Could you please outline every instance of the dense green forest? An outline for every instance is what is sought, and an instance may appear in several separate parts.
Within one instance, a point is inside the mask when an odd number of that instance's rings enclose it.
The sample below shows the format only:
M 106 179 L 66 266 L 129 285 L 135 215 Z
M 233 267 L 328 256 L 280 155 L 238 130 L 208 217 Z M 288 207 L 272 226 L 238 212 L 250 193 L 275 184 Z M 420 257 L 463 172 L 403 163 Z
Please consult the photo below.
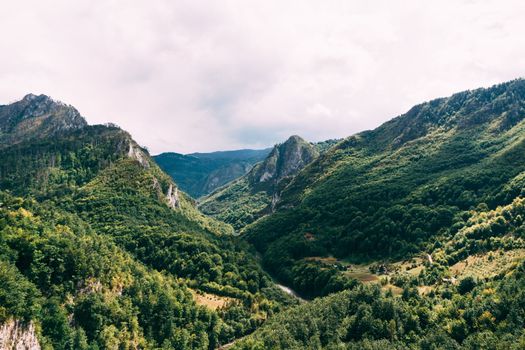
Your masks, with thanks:
M 277 146 L 245 175 L 217 190 L 199 205 L 210 217 L 200 211 L 195 200 L 185 193 L 126 132 L 113 125 L 89 126 L 74 108 L 43 96 L 29 95 L 17 103 L 0 107 L 0 320 L 0 326 L 15 323 L 34 333 L 42 349 L 220 349 L 224 344 L 239 349 L 525 349 L 525 161 L 525 80 L 516 80 L 489 88 L 467 91 L 418 105 L 374 130 L 313 145 L 296 136 Z M 273 280 L 296 290 L 306 301 L 284 293 Z
M 424 268 L 415 273 L 395 271 L 381 276 L 379 283 L 353 283 L 344 291 L 320 298 L 277 315 L 259 329 L 251 336 L 236 344 L 236 349 L 316 349 L 321 348 L 378 349 L 522 349 L 525 345 L 524 323 L 525 317 L 525 295 L 523 291 L 525 283 L 525 200 L 519 196 L 509 204 L 492 210 L 483 205 L 470 212 L 469 218 L 445 243 L 437 244 L 432 254 L 434 261 L 425 263 Z M 464 270 L 458 270 L 457 266 L 462 266 Z
M 244 229 L 245 236 L 263 255 L 264 266 L 281 280 L 307 296 L 319 296 L 343 288 L 348 284 L 343 264 L 395 261 L 424 252 L 430 253 L 455 233 L 471 216 L 472 210 L 479 206 L 493 209 L 500 205 L 508 204 L 521 193 L 525 168 L 523 153 L 525 149 L 525 133 L 523 121 L 525 114 L 525 81 L 518 80 L 488 88 L 464 92 L 416 106 L 407 113 L 388 122 L 376 129 L 352 136 L 327 151 L 295 176 L 282 191 L 274 214 L 264 217 Z M 325 264 L 320 259 L 333 256 L 340 264 Z
M 154 271 L 137 262 L 109 239 L 96 233 L 85 222 L 46 203 L 41 205 L 32 200 L 27 200 L 2 193 L 0 197 L 2 205 L 0 212 L 1 252 L 0 317 L 3 322 L 12 317 L 27 321 L 38 322 L 41 330 L 41 343 L 44 348 L 63 349 L 80 349 L 113 348 L 116 343 L 122 348 L 147 347 L 197 348 L 206 349 L 217 344 L 221 332 L 222 322 L 217 314 L 196 305 L 185 283 L 169 275 Z
M 520 265 L 514 274 L 506 279 L 488 282 L 472 288 L 464 283 L 453 289 L 445 290 L 440 294 L 422 297 L 413 289 L 407 288 L 400 298 L 382 292 L 378 286 L 362 286 L 313 301 L 280 314 L 267 323 L 253 335 L 236 344 L 235 349 L 371 349 L 436 349 L 524 349 L 525 343 L 524 324 L 523 320 L 525 295 L 523 291 L 525 280 L 524 266 Z
M 192 348 L 211 349 L 251 332 L 270 315 L 295 302 L 275 287 L 266 273 L 260 268 L 247 245 L 232 238 L 232 227 L 204 216 L 196 209 L 194 200 L 178 190 L 173 182 L 125 132 L 114 126 L 80 126 L 58 132 L 37 134 L 21 142 L 4 143 L 1 148 L 0 249 L 2 264 L 0 300 L 0 316 L 4 322 L 12 318 L 34 323 L 44 348 L 65 349 L 94 348 Z M 212 296 L 222 301 L 220 308 L 196 304 L 204 296 Z M 49 116 L 58 108 L 67 119 L 67 106 L 52 102 Z M 25 108 L 19 108 L 24 120 L 32 118 L 31 103 Z M 50 100 L 43 98 L 45 108 Z

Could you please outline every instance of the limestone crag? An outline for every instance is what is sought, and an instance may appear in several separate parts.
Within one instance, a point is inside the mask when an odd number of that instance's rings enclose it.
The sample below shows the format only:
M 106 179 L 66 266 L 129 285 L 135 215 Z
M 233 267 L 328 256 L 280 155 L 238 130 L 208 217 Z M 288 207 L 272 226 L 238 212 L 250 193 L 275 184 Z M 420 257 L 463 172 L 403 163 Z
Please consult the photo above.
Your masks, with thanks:
M 169 206 L 174 209 L 178 207 L 179 205 L 179 198 L 178 189 L 177 187 L 170 184 L 169 187 L 166 197 Z
M 132 142 L 129 143 L 128 157 L 133 159 L 135 160 L 142 166 L 146 169 L 150 167 L 150 165 L 146 157 L 143 152 L 138 146 L 134 146 Z
M 0 326 L 0 349 L 19 350 L 40 350 L 41 348 L 36 334 L 34 325 L 31 322 L 25 326 L 21 321 L 11 319 L 6 321 L 5 323 Z
M 199 207 L 204 213 L 220 219 L 232 225 L 235 229 L 239 229 L 265 215 L 272 213 L 280 206 L 282 193 L 302 169 L 319 157 L 319 151 L 316 145 L 308 142 L 298 136 L 292 136 L 283 143 L 275 145 L 268 156 L 261 162 L 255 165 L 247 174 L 217 190 L 213 193 L 200 201 Z
M 298 136 L 294 135 L 289 138 L 286 142 L 275 146 L 268 157 L 254 168 L 252 172 L 252 181 L 259 182 L 272 182 L 276 183 L 286 177 L 295 175 L 301 169 L 315 159 L 319 154 L 314 146 Z

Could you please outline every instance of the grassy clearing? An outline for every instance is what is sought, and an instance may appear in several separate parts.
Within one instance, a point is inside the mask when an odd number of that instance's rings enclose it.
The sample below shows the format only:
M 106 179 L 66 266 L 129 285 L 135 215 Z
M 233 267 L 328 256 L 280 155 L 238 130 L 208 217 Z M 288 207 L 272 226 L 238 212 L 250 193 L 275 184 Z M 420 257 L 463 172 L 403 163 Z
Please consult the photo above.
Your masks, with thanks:
M 403 289 L 399 287 L 389 283 L 385 285 L 381 288 L 385 291 L 391 291 L 394 296 L 399 296 L 403 293 Z
M 196 290 L 190 289 L 195 301 L 199 305 L 204 306 L 212 310 L 216 310 L 224 307 L 234 300 L 233 298 L 221 296 Z
M 344 273 L 349 277 L 355 279 L 364 283 L 377 282 L 379 282 L 379 276 L 370 272 L 369 267 L 368 265 L 353 265 Z
M 459 279 L 460 279 L 470 276 L 478 279 L 494 277 L 509 270 L 514 267 L 525 258 L 525 249 L 515 249 L 517 250 L 506 251 L 500 250 L 472 256 L 453 265 L 450 269 L 452 275 Z
M 325 257 L 315 256 L 313 257 L 308 257 L 304 259 L 307 261 L 314 261 L 329 265 L 338 264 L 342 265 L 346 265 L 348 264 L 332 256 Z

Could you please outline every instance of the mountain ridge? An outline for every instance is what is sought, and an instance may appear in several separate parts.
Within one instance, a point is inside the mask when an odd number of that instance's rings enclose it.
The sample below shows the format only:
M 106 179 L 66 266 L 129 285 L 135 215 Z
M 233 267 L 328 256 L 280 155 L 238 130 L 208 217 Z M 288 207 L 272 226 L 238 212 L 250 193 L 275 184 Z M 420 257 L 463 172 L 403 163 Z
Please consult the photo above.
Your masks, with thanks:
M 165 171 L 180 185 L 183 190 L 187 192 L 195 198 L 199 198 L 212 192 L 217 188 L 243 175 L 249 171 L 253 165 L 263 159 L 269 151 L 269 149 L 255 150 L 243 149 L 245 150 L 221 151 L 206 153 L 194 153 L 185 155 L 173 152 L 168 152 L 157 155 L 153 157 L 160 167 Z
M 9 320 L 33 323 L 42 348 L 70 349 L 112 348 L 115 343 L 126 348 L 144 348 L 213 349 L 251 331 L 273 313 L 293 301 L 273 285 L 271 279 L 259 266 L 246 245 L 233 239 L 231 226 L 204 216 L 197 208 L 194 200 L 178 188 L 175 182 L 157 166 L 145 149 L 139 146 L 127 132 L 113 125 L 87 125 L 83 122 L 64 129 L 60 121 L 76 115 L 66 113 L 61 104 L 50 101 L 50 108 L 39 109 L 40 100 L 30 97 L 29 101 L 38 113 L 28 114 L 31 118 L 45 116 L 55 128 L 29 128 L 22 138 L 0 148 L 0 280 L 0 324 Z M 218 298 L 224 305 L 219 309 L 202 303 L 199 293 Z M 14 108 L 15 114 L 8 120 L 15 120 L 23 109 Z
M 197 202 L 184 192 L 126 132 L 112 125 L 62 124 L 77 115 L 56 107 L 13 108 L 11 118 L 2 117 L 20 136 L 0 148 L 0 325 L 27 325 L 25 335 L 47 349 L 145 348 L 216 349 L 227 343 L 235 349 L 295 348 L 402 349 L 521 349 L 525 343 L 525 264 L 525 81 L 520 79 L 486 88 L 468 91 L 423 103 L 375 129 L 350 136 L 342 141 L 324 143 L 321 149 L 295 135 L 275 148 L 246 174 L 220 188 L 198 205 L 204 209 L 210 196 L 217 214 L 231 215 L 215 220 L 198 211 Z M 301 304 L 283 294 L 261 266 L 310 301 Z M 40 118 L 51 122 L 30 123 L 25 129 L 24 120 Z M 241 235 L 237 237 L 227 222 L 232 223 Z
M 21 100 L 11 104 L 0 106 L 0 143 L 3 145 L 15 142 L 20 142 L 31 137 L 39 137 L 46 136 L 69 130 L 80 129 L 88 125 L 86 121 L 74 107 L 54 100 L 45 95 L 40 95 L 28 94 Z
M 525 80 L 516 80 L 486 89 L 468 91 L 418 105 L 404 115 L 386 123 L 374 130 L 356 134 L 337 144 L 299 172 L 283 189 L 274 214 L 261 218 L 243 229 L 247 239 L 262 253 L 263 263 L 268 270 L 300 292 L 311 290 L 309 286 L 320 268 L 325 276 L 317 289 L 319 293 L 342 275 L 336 268 L 326 266 L 311 259 L 333 256 L 338 259 L 349 259 L 359 262 L 395 259 L 422 251 L 429 251 L 456 221 L 461 223 L 470 208 L 484 201 L 491 209 L 504 203 L 504 191 L 525 168 L 520 161 L 520 153 L 525 145 Z
M 238 229 L 264 215 L 271 212 L 278 201 L 281 187 L 302 168 L 320 155 L 315 147 L 298 136 L 294 135 L 289 138 L 283 143 L 275 145 L 267 157 L 261 162 L 256 164 L 248 173 L 218 189 L 199 202 L 199 208 L 205 213 L 231 224 Z

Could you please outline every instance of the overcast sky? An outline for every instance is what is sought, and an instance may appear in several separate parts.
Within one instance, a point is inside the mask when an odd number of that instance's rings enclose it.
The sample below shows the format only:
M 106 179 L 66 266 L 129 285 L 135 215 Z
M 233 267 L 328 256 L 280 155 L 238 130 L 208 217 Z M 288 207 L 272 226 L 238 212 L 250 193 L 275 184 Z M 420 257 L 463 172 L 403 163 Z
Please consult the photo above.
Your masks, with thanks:
M 414 104 L 459 91 L 493 84 L 525 76 L 525 2 L 496 0 L 402 1 L 269 0 L 205 1 L 150 0 L 144 1 L 117 0 L 7 1 L 0 6 L 0 105 L 22 98 L 28 92 L 42 93 L 75 106 L 90 123 L 114 122 L 128 131 L 154 154 L 165 151 L 184 152 L 267 147 L 296 133 L 312 141 L 343 137 L 378 126 L 383 122 L 405 112 Z

